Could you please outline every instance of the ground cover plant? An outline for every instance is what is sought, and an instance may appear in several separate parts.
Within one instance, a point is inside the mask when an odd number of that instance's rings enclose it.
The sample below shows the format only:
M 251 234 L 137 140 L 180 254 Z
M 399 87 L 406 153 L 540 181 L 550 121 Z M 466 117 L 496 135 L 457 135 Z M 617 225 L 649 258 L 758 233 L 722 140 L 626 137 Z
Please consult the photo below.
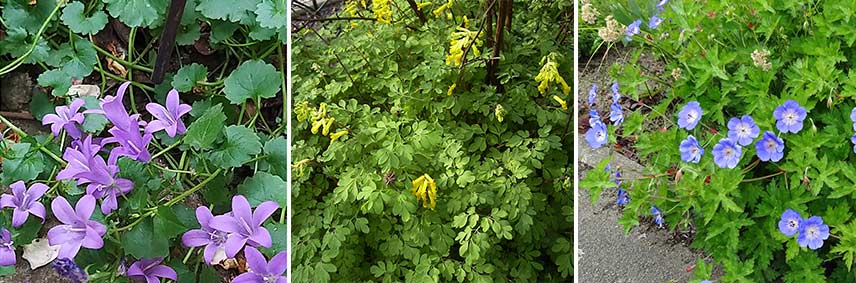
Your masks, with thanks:
M 346 1 L 340 11 L 296 14 L 293 24 L 294 127 L 292 203 L 293 207 L 293 282 L 566 282 L 572 279 L 572 138 L 570 100 L 572 76 L 572 3 L 568 1 L 455 1 L 426 2 L 404 1 Z
M 28 112 L 14 112 L 14 117 L 1 115 L 0 182 L 6 193 L 0 196 L 0 275 L 17 279 L 15 265 L 27 260 L 32 267 L 51 265 L 59 275 L 75 282 L 286 282 L 286 158 L 285 75 L 286 1 L 242 1 L 238 4 L 213 0 L 173 1 L 185 4 L 176 25 L 164 24 L 170 1 L 11 1 L 0 1 L 0 75 L 26 74 L 39 82 L 30 99 Z M 48 135 L 26 132 L 16 125 L 15 120 L 35 119 L 51 129 Z M 159 49 L 161 35 L 172 28 L 176 31 L 175 48 Z M 169 61 L 163 55 L 175 52 Z
M 607 168 L 608 160 L 591 170 L 579 187 L 592 191 L 593 202 L 605 190 L 618 195 L 614 201 L 624 209 L 620 223 L 628 229 L 647 222 L 692 237 L 692 247 L 705 251 L 724 272 L 717 282 L 849 282 L 854 280 L 853 262 L 856 251 L 856 223 L 853 212 L 856 175 L 852 161 L 856 152 L 854 86 L 853 54 L 856 37 L 852 31 L 854 3 L 838 1 L 663 1 L 585 1 L 581 6 L 582 30 L 592 38 L 590 54 L 630 46 L 630 63 L 613 65 L 608 71 L 615 82 L 610 86 L 589 86 L 591 102 L 581 113 L 586 144 L 592 148 L 607 147 L 615 154 L 632 152 L 647 168 L 645 177 L 634 179 L 622 178 L 618 168 Z M 642 54 L 653 54 L 665 64 L 665 72 L 657 73 L 634 64 Z M 712 267 L 700 258 L 695 282 L 709 279 Z M 613 101 L 612 106 L 596 105 L 605 101 Z

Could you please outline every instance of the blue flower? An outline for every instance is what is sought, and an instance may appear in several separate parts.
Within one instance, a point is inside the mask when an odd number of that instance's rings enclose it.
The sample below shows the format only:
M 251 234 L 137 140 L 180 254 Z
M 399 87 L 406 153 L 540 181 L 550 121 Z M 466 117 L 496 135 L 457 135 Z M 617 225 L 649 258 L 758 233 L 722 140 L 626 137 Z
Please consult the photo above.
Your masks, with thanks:
M 620 172 L 622 172 L 621 171 L 617 169 L 615 172 L 614 177 L 614 181 L 619 188 L 622 182 L 621 178 L 622 176 Z
M 596 121 L 596 122 L 592 124 L 592 128 L 587 131 L 585 135 L 585 138 L 589 145 L 592 149 L 596 149 L 601 147 L 607 143 L 608 137 L 607 127 L 604 123 L 600 121 Z
M 601 118 L 596 110 L 592 109 L 589 114 L 590 114 L 589 123 L 590 125 L 594 125 L 596 122 L 600 122 L 601 120 Z
M 657 29 L 662 22 L 665 20 L 659 17 L 659 12 L 651 17 L 648 23 L 648 27 L 651 29 Z
M 678 114 L 678 126 L 687 130 L 691 130 L 696 127 L 703 113 L 702 109 L 697 101 L 692 101 L 682 108 Z
M 817 216 L 813 216 L 800 222 L 799 227 L 799 233 L 797 240 L 799 246 L 804 247 L 808 246 L 810 249 L 815 250 L 823 246 L 823 240 L 826 240 L 829 236 L 829 227 L 823 223 L 822 217 Z
M 669 1 L 670 0 L 661 0 L 657 3 L 656 7 L 661 8 L 666 5 Z
M 856 108 L 853 108 L 851 111 L 850 118 L 853 123 L 853 128 L 855 132 L 856 130 Z
M 773 117 L 777 120 L 776 127 L 783 133 L 797 133 L 803 128 L 803 121 L 806 117 L 807 113 L 805 109 L 799 105 L 795 100 L 787 100 L 784 104 L 776 108 L 773 113 Z
M 797 212 L 791 209 L 786 209 L 782 214 L 780 220 L 778 224 L 779 231 L 783 234 L 788 237 L 792 236 L 799 231 L 800 225 L 802 219 L 801 215 Z
M 626 205 L 629 203 L 630 199 L 630 198 L 626 191 L 619 189 L 618 192 L 618 196 L 616 200 L 616 205 Z
M 74 261 L 68 258 L 59 258 L 54 261 L 52 265 L 53 269 L 60 275 L 68 279 L 72 282 L 76 283 L 80 283 L 87 282 L 89 278 L 86 272 L 81 268 L 74 263 Z
M 761 140 L 757 141 L 755 145 L 757 153 L 758 158 L 762 161 L 769 161 L 776 162 L 780 160 L 783 156 L 783 151 L 785 147 L 783 140 L 770 131 L 766 131 L 763 135 Z
M 739 145 L 744 146 L 751 144 L 754 138 L 758 137 L 760 131 L 759 127 L 755 124 L 753 119 L 749 115 L 745 115 L 740 118 L 731 118 L 727 125 L 729 130 L 727 134 L 728 138 L 732 140 L 732 141 L 736 141 Z
M 680 143 L 679 150 L 681 154 L 681 160 L 685 162 L 698 163 L 701 157 L 704 153 L 704 149 L 700 145 L 699 143 L 693 135 L 689 135 L 687 138 Z
M 613 98 L 613 102 L 618 102 L 620 99 L 620 92 L 619 85 L 616 80 L 616 82 L 613 82 L 611 86 L 611 90 L 613 95 L 612 100 Z
M 736 167 L 740 160 L 742 153 L 742 148 L 729 139 L 725 138 L 720 140 L 713 148 L 714 163 L 721 168 L 727 168 L 731 169 Z
M 613 102 L 611 105 L 610 119 L 615 127 L 619 125 L 623 122 L 624 118 L 623 111 L 622 107 L 617 102 Z
M 588 93 L 588 101 L 590 106 L 593 106 L 595 103 L 597 91 L 597 84 L 592 84 L 592 85 Z
M 704 280 L 699 283 L 713 283 L 713 281 L 709 280 Z
M 657 223 L 661 229 L 662 228 L 664 223 L 664 219 L 662 215 L 662 213 L 658 207 L 654 206 L 651 207 L 651 212 L 654 217 L 654 221 L 656 225 Z
M 851 143 L 855 144 L 853 149 L 854 153 L 856 153 L 856 134 L 854 134 L 851 138 Z
M 639 26 L 641 25 L 642 21 L 641 19 L 637 19 L 629 25 L 627 26 L 625 34 L 625 38 L 629 41 L 632 40 L 631 38 L 636 35 L 640 33 L 641 31 Z

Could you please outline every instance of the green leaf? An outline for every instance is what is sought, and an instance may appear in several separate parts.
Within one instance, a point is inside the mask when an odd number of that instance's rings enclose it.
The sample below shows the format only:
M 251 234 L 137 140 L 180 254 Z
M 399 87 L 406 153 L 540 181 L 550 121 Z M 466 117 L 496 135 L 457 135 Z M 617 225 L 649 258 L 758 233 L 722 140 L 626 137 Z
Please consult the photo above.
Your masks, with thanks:
M 260 154 L 261 150 L 261 144 L 258 137 L 254 131 L 244 126 L 237 126 L 233 125 L 226 128 L 226 142 L 221 146 L 210 154 L 208 159 L 218 166 L 225 167 L 239 167 L 251 159 L 252 155 Z
M 287 10 L 285 0 L 264 0 L 256 6 L 255 14 L 259 17 L 255 18 L 259 23 L 261 27 L 273 29 L 285 28 L 286 24 L 286 16 Z
M 190 91 L 193 87 L 197 85 L 197 82 L 203 81 L 203 82 L 207 80 L 207 76 L 208 70 L 205 66 L 197 63 L 193 63 L 193 64 L 182 67 L 176 74 L 173 79 L 172 84 L 173 87 L 180 92 L 186 92 Z
M 285 138 L 280 136 L 266 142 L 264 146 L 264 153 L 266 157 L 262 162 L 260 166 L 271 173 L 278 176 L 284 180 L 287 178 L 288 163 L 287 156 L 287 149 L 288 143 Z
M 267 201 L 274 201 L 284 208 L 287 202 L 286 189 L 287 185 L 286 182 L 279 177 L 270 174 L 266 172 L 259 172 L 247 179 L 237 187 L 238 193 L 244 195 L 248 200 L 252 207 L 258 206 L 261 203 Z
M 264 249 L 264 253 L 268 256 L 271 257 L 283 251 L 287 251 L 287 223 L 283 223 L 283 224 L 271 222 L 263 226 L 270 232 L 272 239 L 272 246 L 268 249 Z
M 102 131 L 109 122 L 104 115 L 84 115 L 85 119 L 81 129 L 89 133 L 96 133 Z M 84 107 L 87 110 L 100 110 L 100 100 L 97 98 L 88 96 L 83 98 L 85 102 Z
M 232 104 L 239 104 L 244 103 L 247 99 L 266 98 L 273 98 L 280 90 L 281 83 L 279 74 L 275 68 L 271 65 L 259 60 L 246 61 L 233 71 L 225 80 L 224 92 Z
M 226 117 L 222 110 L 223 108 L 221 104 L 216 105 L 211 107 L 197 120 L 190 124 L 184 138 L 184 143 L 190 145 L 198 150 L 209 149 L 216 140 L 222 135 L 226 118 Z
M 160 26 L 168 9 L 169 0 L 137 0 L 133 1 L 121 0 L 103 0 L 107 5 L 107 9 L 111 16 L 117 18 L 123 23 L 131 27 L 149 27 Z
M 45 167 L 44 157 L 42 153 L 29 143 L 14 143 L 10 149 L 2 163 L 2 183 L 7 185 L 17 181 L 30 181 L 36 179 L 37 176 L 44 171 Z
M 41 73 L 37 79 L 38 85 L 45 87 L 51 87 L 52 89 L 51 94 L 56 97 L 66 96 L 67 92 L 71 85 L 71 77 L 60 69 L 54 69 Z
M 34 93 L 30 102 L 30 111 L 35 118 L 41 121 L 45 115 L 55 113 L 55 105 L 50 102 L 50 99 L 46 93 L 40 91 L 35 93 Z
M 196 9 L 206 17 L 212 19 L 227 20 L 233 22 L 238 22 L 251 16 L 250 12 L 255 11 L 258 0 L 246 0 L 242 1 L 222 0 L 201 0 Z
M 107 16 L 102 10 L 96 10 L 91 17 L 86 17 L 84 14 L 84 5 L 80 2 L 75 1 L 66 5 L 62 12 L 61 18 L 64 24 L 66 24 L 73 32 L 92 35 L 103 29 L 107 22 Z
M 147 217 L 121 237 L 122 246 L 126 255 L 131 255 L 137 258 L 145 258 L 166 257 L 169 253 L 169 245 L 168 238 L 155 232 L 154 227 L 153 220 Z
M 188 229 L 177 217 L 170 207 L 160 206 L 157 209 L 157 213 L 154 219 L 154 231 L 157 236 L 170 239 L 188 230 Z

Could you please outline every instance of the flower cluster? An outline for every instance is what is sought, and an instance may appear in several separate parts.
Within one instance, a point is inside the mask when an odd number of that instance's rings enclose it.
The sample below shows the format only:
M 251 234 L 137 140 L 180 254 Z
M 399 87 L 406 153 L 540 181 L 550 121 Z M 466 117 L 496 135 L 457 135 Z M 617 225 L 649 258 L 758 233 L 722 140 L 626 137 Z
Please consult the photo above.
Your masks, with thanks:
M 73 260 L 66 258 L 57 258 L 52 264 L 52 268 L 61 276 L 67 279 L 73 283 L 81 283 L 88 282 L 89 278 L 86 272 L 81 268 L 75 264 Z
M 830 232 L 828 225 L 824 224 L 821 216 L 812 216 L 807 219 L 802 218 L 799 213 L 791 209 L 787 209 L 782 214 L 778 223 L 779 231 L 784 235 L 790 237 L 798 233 L 797 240 L 799 246 L 808 248 L 814 250 L 818 249 L 823 246 L 823 241 L 829 238 Z
M 464 52 L 467 47 L 471 49 L 474 56 L 477 57 L 481 54 L 478 47 L 482 45 L 482 40 L 480 39 L 484 34 L 477 31 L 472 31 L 464 27 L 457 27 L 455 31 L 452 32 L 449 38 L 450 42 L 449 54 L 446 57 L 445 61 L 447 65 L 457 66 L 461 66 L 463 61 Z
M 754 50 L 752 54 L 751 53 L 751 57 L 755 66 L 760 68 L 765 71 L 769 71 L 773 65 L 768 61 L 767 57 L 771 54 L 768 50 L 764 49 L 762 50 Z
M 392 19 L 392 10 L 390 6 L 390 0 L 372 0 L 372 6 L 373 12 L 377 18 L 377 21 L 381 23 L 390 24 Z
M 597 92 L 597 85 L 593 83 L 588 95 L 589 106 L 591 107 L 590 114 L 589 123 L 591 127 L 586 133 L 586 140 L 591 148 L 596 149 L 602 147 L 608 140 L 608 130 L 606 124 L 602 122 L 599 114 L 593 107 L 595 103 Z M 610 114 L 609 119 L 612 123 L 612 125 L 618 127 L 624 120 L 624 114 L 623 109 L 619 103 L 621 98 L 620 89 L 617 82 L 613 82 L 611 86 L 612 96 L 612 102 L 610 106 Z
M 625 30 L 625 27 L 610 15 L 605 18 L 606 26 L 598 29 L 598 34 L 600 38 L 607 42 L 614 42 L 618 40 L 622 33 L 622 30 Z
M 747 114 L 739 118 L 736 117 L 729 119 L 727 137 L 720 140 L 713 148 L 714 163 L 721 168 L 735 168 L 739 162 L 743 151 L 743 147 L 752 143 L 760 134 L 760 129 L 755 123 L 753 118 Z M 797 133 L 802 129 L 804 120 L 807 114 L 806 110 L 795 101 L 789 100 L 782 105 L 776 108 L 773 113 L 773 118 L 777 121 L 776 126 L 780 133 Z M 755 142 L 756 154 L 761 161 L 777 162 L 784 157 L 784 140 L 771 131 L 765 131 L 760 140 Z M 688 130 L 694 129 L 698 123 L 703 112 L 698 102 L 692 101 L 682 108 L 678 115 L 678 126 Z M 693 135 L 688 135 L 686 139 L 681 142 L 679 146 L 682 162 L 698 163 L 705 151 Z
M 347 135 L 350 132 L 346 129 L 341 130 L 334 133 L 330 134 L 335 118 L 328 115 L 326 108 L 327 104 L 322 102 L 317 109 L 312 109 L 307 105 L 309 104 L 301 105 L 306 108 L 301 111 L 306 112 L 298 115 L 304 115 L 307 117 L 311 116 L 312 122 L 311 132 L 314 134 L 318 134 L 320 129 L 321 134 L 325 136 L 329 135 L 331 142 L 334 142 L 340 138 Z M 298 117 L 299 121 L 300 117 Z
M 202 206 L 197 208 L 196 213 L 197 220 L 201 226 L 201 229 L 190 230 L 182 235 L 182 242 L 185 246 L 192 247 L 205 246 L 203 256 L 207 264 L 212 264 L 216 254 L 225 252 L 226 257 L 232 258 L 247 245 L 255 247 L 261 246 L 270 248 L 272 244 L 272 239 L 268 230 L 262 225 L 280 206 L 272 201 L 263 202 L 253 210 L 245 196 L 237 195 L 232 198 L 232 211 L 222 215 L 214 216 L 208 207 Z
M 590 0 L 584 0 L 580 2 L 581 19 L 585 22 L 589 24 L 594 24 L 597 18 L 600 14 L 598 10 L 592 4 Z
M 647 22 L 648 28 L 652 30 L 657 29 L 665 20 L 659 16 L 665 10 L 664 6 L 668 3 L 668 0 L 662 0 L 657 3 L 656 6 L 657 11 L 651 16 Z M 641 19 L 637 19 L 627 26 L 625 32 L 625 39 L 628 41 L 632 41 L 632 37 L 641 33 L 640 25 L 642 24 L 643 20 Z
M 427 174 L 425 174 L 412 181 L 412 194 L 417 197 L 417 201 L 422 200 L 423 204 L 423 207 L 427 208 L 429 207 L 433 210 L 436 206 L 437 190 L 436 181 Z
M 657 206 L 652 206 L 651 208 L 651 212 L 654 218 L 654 223 L 658 225 L 661 228 L 663 228 L 664 222 L 664 220 L 662 212 Z
M 543 65 L 535 79 L 535 81 L 539 83 L 538 89 L 541 94 L 547 94 L 550 82 L 556 82 L 561 86 L 563 94 L 566 95 L 570 94 L 571 89 L 564 78 L 561 75 L 558 70 L 559 65 L 556 57 L 559 56 L 555 53 L 551 53 L 543 58 L 541 62 Z

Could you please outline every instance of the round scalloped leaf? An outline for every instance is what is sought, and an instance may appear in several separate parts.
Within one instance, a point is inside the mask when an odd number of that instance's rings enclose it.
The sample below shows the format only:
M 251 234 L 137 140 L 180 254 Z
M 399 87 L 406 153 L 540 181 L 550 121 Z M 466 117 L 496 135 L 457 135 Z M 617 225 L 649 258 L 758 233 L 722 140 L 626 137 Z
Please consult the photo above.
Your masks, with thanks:
M 66 5 L 63 9 L 61 19 L 73 32 L 83 34 L 94 34 L 104 28 L 107 23 L 107 16 L 103 11 L 98 10 L 93 13 L 91 17 L 86 17 L 84 14 L 84 5 L 80 2 L 75 1 Z

